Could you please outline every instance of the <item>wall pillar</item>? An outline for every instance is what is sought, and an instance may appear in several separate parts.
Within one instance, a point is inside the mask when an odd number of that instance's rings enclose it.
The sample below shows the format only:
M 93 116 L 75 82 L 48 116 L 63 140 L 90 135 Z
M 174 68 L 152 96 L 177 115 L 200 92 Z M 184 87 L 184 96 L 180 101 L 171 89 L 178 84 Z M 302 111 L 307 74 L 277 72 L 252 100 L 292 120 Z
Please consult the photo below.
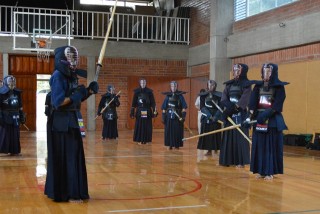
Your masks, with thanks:
M 232 60 L 227 57 L 227 48 L 228 36 L 232 31 L 232 25 L 234 20 L 233 13 L 233 0 L 211 0 L 211 8 L 210 31 L 210 74 L 209 78 L 215 80 L 218 84 L 217 90 L 221 91 L 224 89 L 223 82 L 229 79 L 229 73 L 231 66 Z
M 8 75 L 9 69 L 9 55 L 7 53 L 3 53 L 3 77 L 0 77 L 0 79 L 2 79 Z
M 96 122 L 95 118 L 96 114 L 95 95 L 91 95 L 87 100 L 87 130 L 90 131 L 94 131 L 96 128 Z M 95 58 L 94 56 L 88 56 L 87 59 L 87 72 L 88 70 L 87 77 L 87 85 L 89 85 L 92 80 L 93 82 L 95 75 L 96 68 L 95 65 L 96 65 Z M 90 71 L 92 72 L 89 72 Z

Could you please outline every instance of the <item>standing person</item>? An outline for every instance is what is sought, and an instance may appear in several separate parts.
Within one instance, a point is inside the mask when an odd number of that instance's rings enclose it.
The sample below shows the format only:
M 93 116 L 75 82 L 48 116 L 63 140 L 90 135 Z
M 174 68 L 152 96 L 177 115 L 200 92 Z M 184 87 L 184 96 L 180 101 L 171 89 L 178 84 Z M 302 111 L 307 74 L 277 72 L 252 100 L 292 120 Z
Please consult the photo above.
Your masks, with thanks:
M 251 87 L 248 78 L 247 79 L 248 65 L 239 63 L 234 65 L 233 66 L 233 79 L 228 81 L 224 83 L 225 87 L 221 100 L 222 105 L 224 110 L 223 117 L 226 121 L 226 126 L 230 126 L 232 125 L 227 119 L 229 116 L 235 124 L 241 124 L 246 119 L 247 115 L 247 106 L 249 102 L 251 91 Z M 223 166 L 235 165 L 238 168 L 242 168 L 246 165 L 250 163 L 250 146 L 248 140 L 240 133 L 238 129 L 233 129 L 224 132 L 220 151 L 219 164 Z M 248 136 L 249 132 L 248 128 L 240 127 L 243 133 Z
M 179 149 L 179 147 L 183 147 L 183 142 L 182 140 L 184 136 L 184 126 L 183 124 L 185 120 L 186 114 L 187 105 L 183 96 L 187 92 L 179 91 L 177 90 L 178 86 L 176 81 L 170 81 L 170 92 L 163 92 L 166 96 L 161 107 L 162 111 L 162 121 L 165 127 L 164 138 L 164 143 L 167 148 L 171 150 L 172 148 Z
M 217 121 L 219 120 L 215 116 L 218 110 L 214 103 L 219 105 L 221 98 L 221 92 L 216 92 L 217 83 L 213 80 L 208 80 L 207 85 L 207 91 L 200 94 L 200 106 L 202 115 L 201 120 L 201 134 L 215 130 L 221 129 L 221 125 Z M 204 136 L 199 138 L 197 148 L 199 150 L 205 151 L 207 155 L 212 155 L 212 150 L 215 150 L 215 154 L 220 149 L 221 137 L 221 132 L 218 133 Z
M 24 124 L 26 121 L 25 115 L 23 111 L 21 95 L 21 90 L 16 88 L 16 80 L 14 76 L 10 75 L 5 77 L 3 81 L 4 83 L 2 87 L 0 87 L 0 153 L 4 153 L 9 154 L 13 156 L 20 155 L 21 151 L 20 140 L 20 124 Z
M 120 106 L 119 95 L 115 95 L 115 89 L 113 85 L 108 85 L 107 88 L 107 93 L 103 94 L 100 101 L 98 108 L 97 114 L 98 116 L 102 115 L 103 122 L 102 139 L 103 140 L 110 139 L 114 139 L 118 138 L 118 134 L 117 121 L 118 118 L 116 108 Z M 104 111 L 101 113 L 102 109 Z
M 262 81 L 255 81 L 255 85 L 251 94 L 249 106 L 250 116 L 247 120 L 256 119 L 258 123 L 254 125 L 253 130 L 251 156 L 250 172 L 258 173 L 257 178 L 263 178 L 266 180 L 272 180 L 275 174 L 283 174 L 283 130 L 287 129 L 284 119 L 282 115 L 283 106 L 286 96 L 285 90 L 284 86 L 290 83 L 280 81 L 278 78 L 278 65 L 271 63 L 262 65 L 261 73 Z
M 201 117 L 202 115 L 200 105 L 200 94 L 205 92 L 205 89 L 201 89 L 199 95 L 197 97 L 195 102 L 195 106 L 198 111 L 197 123 L 198 131 L 199 135 L 201 132 Z
M 152 141 L 152 130 L 153 132 L 152 118 L 156 117 L 157 115 L 156 105 L 154 97 L 153 92 L 150 88 L 146 87 L 146 80 L 143 78 L 139 80 L 140 87 L 135 89 L 131 107 L 130 115 L 131 119 L 136 118 L 134 130 L 133 141 L 138 143 L 139 145 L 153 142 Z
M 77 76 L 78 52 L 76 48 L 72 46 L 65 46 L 55 49 L 55 70 L 51 77 L 49 82 L 51 90 L 51 94 L 50 105 L 52 106 L 50 115 L 47 124 L 47 145 L 48 149 L 47 168 L 47 174 L 45 186 L 45 194 L 56 202 L 70 202 L 81 203 L 84 199 L 89 199 L 87 177 L 83 144 L 79 123 L 81 116 L 80 110 L 81 102 L 88 98 L 92 94 L 98 93 L 98 82 L 92 81 L 87 89 L 84 85 L 79 85 Z

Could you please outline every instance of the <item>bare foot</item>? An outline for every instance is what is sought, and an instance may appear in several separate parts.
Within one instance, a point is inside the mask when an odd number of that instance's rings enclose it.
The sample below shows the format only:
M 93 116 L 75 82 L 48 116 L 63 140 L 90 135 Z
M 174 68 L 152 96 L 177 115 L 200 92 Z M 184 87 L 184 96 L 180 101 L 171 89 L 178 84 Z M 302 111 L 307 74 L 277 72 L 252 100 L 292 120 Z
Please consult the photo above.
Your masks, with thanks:
M 256 179 L 264 178 L 266 177 L 259 174 L 256 176 Z
M 267 175 L 269 176 L 265 176 L 264 179 L 265 180 L 269 181 L 273 180 L 273 176 L 271 175 Z

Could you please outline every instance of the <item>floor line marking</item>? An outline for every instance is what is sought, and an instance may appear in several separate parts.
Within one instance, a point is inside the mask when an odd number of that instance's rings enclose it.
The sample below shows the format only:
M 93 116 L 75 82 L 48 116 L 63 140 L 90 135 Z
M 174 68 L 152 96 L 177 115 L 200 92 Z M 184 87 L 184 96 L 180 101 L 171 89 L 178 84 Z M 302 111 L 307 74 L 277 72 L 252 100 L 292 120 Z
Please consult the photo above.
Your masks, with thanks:
M 191 206 L 181 206 L 167 207 L 153 208 L 139 209 L 123 210 L 119 210 L 107 211 L 110 213 L 127 212 L 136 212 L 145 211 L 160 210 L 177 209 L 195 208 L 201 207 L 205 207 L 208 205 L 195 205 Z

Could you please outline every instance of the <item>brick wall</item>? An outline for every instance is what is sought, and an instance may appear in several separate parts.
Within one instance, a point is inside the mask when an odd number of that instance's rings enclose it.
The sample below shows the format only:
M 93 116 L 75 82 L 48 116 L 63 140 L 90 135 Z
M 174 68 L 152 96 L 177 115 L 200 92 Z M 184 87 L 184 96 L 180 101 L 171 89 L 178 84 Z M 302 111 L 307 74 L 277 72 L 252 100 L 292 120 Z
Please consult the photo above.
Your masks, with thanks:
M 320 58 L 320 45 L 319 43 L 317 44 L 311 44 L 303 46 L 295 47 L 282 50 L 278 50 L 266 53 L 258 54 L 249 56 L 241 57 L 233 59 L 233 63 L 244 63 L 248 65 L 250 67 L 261 67 L 263 63 L 270 62 L 276 63 L 277 64 L 290 63 L 302 61 L 315 60 L 319 60 Z
M 191 67 L 191 77 L 209 76 L 210 68 L 210 64 L 208 63 L 206 64 L 204 64 Z
M 181 0 L 181 4 L 179 4 L 183 7 L 191 7 L 190 14 L 190 46 L 192 47 L 197 46 L 203 44 L 209 43 L 210 39 L 210 1 L 208 0 Z
M 99 84 L 100 92 L 96 96 L 96 108 L 100 101 L 102 94 L 106 93 L 106 89 L 108 84 L 113 84 L 115 87 L 117 92 L 121 90 L 121 96 L 120 100 L 121 104 L 117 111 L 120 116 L 117 124 L 119 129 L 125 129 L 126 127 L 128 117 L 127 106 L 131 105 L 132 97 L 128 97 L 128 77 L 131 76 L 147 77 L 148 76 L 159 76 L 186 77 L 187 65 L 187 61 L 183 60 L 152 60 L 138 59 L 116 58 L 104 58 L 102 65 L 104 65 L 101 69 L 98 80 Z M 98 119 L 96 122 L 96 130 L 102 130 L 102 120 Z
M 235 33 L 248 30 L 251 30 L 258 27 L 272 23 L 279 23 L 285 20 L 289 20 L 299 16 L 309 14 L 309 13 L 318 12 L 320 9 L 320 0 L 300 0 L 290 4 L 262 13 L 252 16 L 243 20 L 238 21 L 234 23 L 233 28 L 233 32 Z

